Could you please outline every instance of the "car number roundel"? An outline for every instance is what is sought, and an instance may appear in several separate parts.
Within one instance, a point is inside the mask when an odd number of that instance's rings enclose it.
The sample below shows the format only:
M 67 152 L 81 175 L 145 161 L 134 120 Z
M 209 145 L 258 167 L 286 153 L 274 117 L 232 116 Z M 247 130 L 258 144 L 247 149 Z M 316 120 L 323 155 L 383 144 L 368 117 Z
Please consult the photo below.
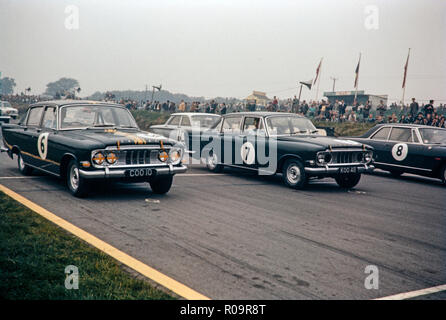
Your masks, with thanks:
M 246 142 L 242 145 L 241 150 L 241 155 L 243 162 L 249 165 L 250 165 L 254 164 L 255 158 L 255 150 L 254 145 L 250 142 Z
M 395 144 L 392 149 L 392 155 L 395 160 L 399 161 L 403 161 L 407 156 L 408 152 L 408 148 L 407 144 L 403 143 L 397 143 L 399 144 Z
M 42 159 L 46 159 L 47 155 L 48 147 L 48 139 L 49 133 L 47 132 L 48 133 L 43 133 L 39 135 L 37 143 L 37 147 L 39 155 Z

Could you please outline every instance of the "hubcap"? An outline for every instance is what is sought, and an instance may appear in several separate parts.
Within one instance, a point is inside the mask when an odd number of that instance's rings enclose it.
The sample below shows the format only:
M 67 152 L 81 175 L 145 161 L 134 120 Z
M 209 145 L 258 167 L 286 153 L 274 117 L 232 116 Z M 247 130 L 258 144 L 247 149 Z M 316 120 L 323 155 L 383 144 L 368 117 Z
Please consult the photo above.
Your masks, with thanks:
M 301 171 L 299 167 L 295 165 L 292 165 L 288 167 L 287 172 L 287 178 L 290 183 L 294 184 L 298 183 L 301 177 Z
M 23 170 L 25 165 L 23 159 L 21 155 L 19 155 L 19 166 L 21 170 Z
M 208 158 L 208 166 L 210 169 L 214 169 L 216 167 L 217 163 L 217 158 L 216 154 L 212 153 L 212 155 L 209 155 Z
M 76 190 L 78 189 L 79 183 L 79 171 L 77 167 L 76 166 L 72 166 L 70 172 L 70 183 L 73 189 Z

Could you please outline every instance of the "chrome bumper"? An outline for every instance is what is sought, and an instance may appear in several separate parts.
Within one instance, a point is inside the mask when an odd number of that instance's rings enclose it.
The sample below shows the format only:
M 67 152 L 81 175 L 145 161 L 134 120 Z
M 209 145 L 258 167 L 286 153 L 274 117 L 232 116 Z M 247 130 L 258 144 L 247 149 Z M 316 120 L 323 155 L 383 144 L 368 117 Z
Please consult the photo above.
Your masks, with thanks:
M 340 168 L 342 168 L 338 166 L 336 167 L 324 166 L 326 167 L 305 167 L 305 171 L 308 175 L 313 176 L 327 176 L 339 174 Z M 366 164 L 359 166 L 355 165 L 351 166 L 357 168 L 357 173 L 367 173 L 371 172 L 376 168 L 372 165 L 367 165 Z
M 86 179 L 99 179 L 120 178 L 129 178 L 125 174 L 125 170 L 136 169 L 134 168 L 111 170 L 107 168 L 105 169 L 99 169 L 92 171 L 88 171 L 80 169 L 79 172 L 80 176 Z M 183 165 L 180 166 L 173 166 L 158 168 L 160 167 L 150 167 L 150 166 L 142 168 L 136 168 L 141 169 L 147 168 L 152 170 L 153 174 L 147 178 L 163 175 L 174 175 L 178 173 L 183 173 L 187 171 L 187 167 Z

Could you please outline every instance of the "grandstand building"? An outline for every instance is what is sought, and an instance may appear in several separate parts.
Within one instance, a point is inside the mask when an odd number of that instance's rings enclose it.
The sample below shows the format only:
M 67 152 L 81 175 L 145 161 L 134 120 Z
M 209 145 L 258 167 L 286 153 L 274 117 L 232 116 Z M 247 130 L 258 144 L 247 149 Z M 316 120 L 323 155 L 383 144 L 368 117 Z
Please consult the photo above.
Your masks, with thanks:
M 349 106 L 353 105 L 355 95 L 355 91 L 337 91 L 333 92 L 324 92 L 324 96 L 327 98 L 330 103 L 334 103 L 337 100 L 342 100 Z M 372 110 L 376 108 L 379 104 L 381 99 L 385 105 L 387 105 L 388 95 L 380 95 L 366 94 L 363 90 L 359 91 L 358 89 L 357 94 L 357 101 L 360 105 L 363 104 L 364 106 L 369 99 L 372 105 Z

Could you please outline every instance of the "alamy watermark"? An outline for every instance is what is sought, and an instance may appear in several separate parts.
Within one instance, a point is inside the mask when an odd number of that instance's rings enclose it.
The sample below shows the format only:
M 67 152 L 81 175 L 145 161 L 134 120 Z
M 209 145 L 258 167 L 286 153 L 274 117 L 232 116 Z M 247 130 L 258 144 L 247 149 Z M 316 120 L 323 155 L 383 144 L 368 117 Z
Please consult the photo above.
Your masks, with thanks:
M 66 6 L 64 11 L 66 15 L 64 21 L 64 25 L 67 30 L 78 30 L 79 28 L 79 9 L 77 6 L 73 5 L 70 5 Z
M 365 20 L 364 21 L 364 26 L 366 30 L 378 30 L 379 28 L 379 10 L 378 6 L 374 5 L 368 5 L 364 7 Z
M 68 290 L 76 289 L 75 290 L 79 289 L 79 272 L 78 267 L 77 267 L 73 265 L 67 265 L 65 269 L 66 278 L 65 279 L 65 288 Z
M 366 265 L 364 273 L 369 275 L 364 279 L 364 287 L 369 290 L 372 289 L 379 289 L 379 271 L 377 266 L 373 265 Z

